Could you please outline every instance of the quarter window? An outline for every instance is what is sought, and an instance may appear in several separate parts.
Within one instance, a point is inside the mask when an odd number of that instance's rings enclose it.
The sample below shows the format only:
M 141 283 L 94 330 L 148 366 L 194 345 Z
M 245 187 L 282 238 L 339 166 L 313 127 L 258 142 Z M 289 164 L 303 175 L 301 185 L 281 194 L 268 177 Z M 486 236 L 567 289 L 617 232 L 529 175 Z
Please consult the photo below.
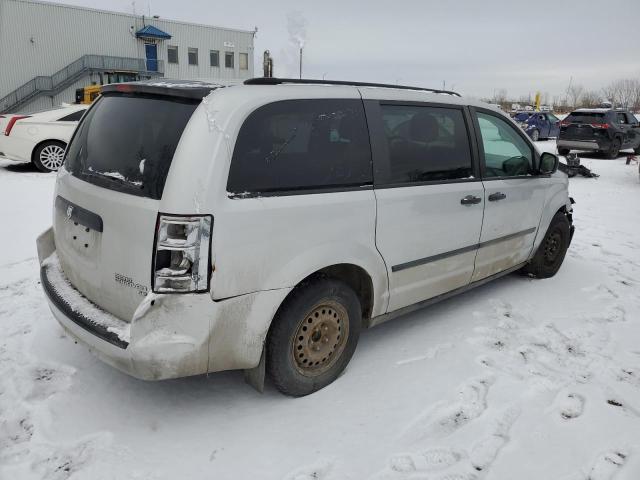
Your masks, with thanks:
M 82 116 L 85 112 L 85 110 L 80 110 L 59 119 L 58 121 L 65 121 L 76 122 L 80 120 Z
M 628 122 L 626 114 L 622 112 L 619 112 L 618 111 L 616 121 L 617 119 L 617 123 L 623 125 L 628 124 Z
M 495 116 L 477 112 L 477 118 L 481 134 L 484 157 L 484 177 L 506 177 L 530 175 L 533 170 L 533 152 L 529 144 L 520 136 L 515 128 L 504 120 Z
M 217 50 L 211 50 L 210 53 L 210 66 L 213 67 L 219 67 L 219 51 Z
M 462 111 L 451 108 L 393 105 L 382 105 L 382 119 L 388 147 L 389 168 L 381 171 L 377 184 L 398 184 L 461 179 L 472 177 L 473 173 L 471 154 L 467 130 Z
M 234 52 L 225 52 L 225 67 L 228 68 L 234 68 Z
M 239 69 L 242 70 L 247 70 L 248 68 L 248 54 L 246 53 L 240 53 L 239 56 Z
M 178 64 L 178 47 L 176 46 L 168 46 L 167 49 L 167 59 L 168 63 L 173 64 Z
M 307 100 L 289 100 L 272 103 L 259 108 L 250 114 L 240 129 L 232 159 L 227 190 L 236 194 L 258 192 L 262 193 L 294 190 L 356 187 L 372 184 L 371 152 L 362 103 L 358 100 L 311 99 Z
M 198 65 L 198 49 L 196 48 L 190 48 L 192 47 L 188 48 L 188 61 L 189 65 Z

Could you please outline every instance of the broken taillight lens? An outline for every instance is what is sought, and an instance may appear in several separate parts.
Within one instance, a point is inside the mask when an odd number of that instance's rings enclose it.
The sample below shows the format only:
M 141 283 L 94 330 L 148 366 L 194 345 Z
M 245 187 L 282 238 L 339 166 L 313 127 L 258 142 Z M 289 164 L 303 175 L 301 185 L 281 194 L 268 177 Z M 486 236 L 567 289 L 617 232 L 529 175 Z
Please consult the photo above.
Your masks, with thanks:
M 211 237 L 213 219 L 211 215 L 192 215 L 184 216 L 159 214 L 158 218 L 154 254 L 153 277 L 153 291 L 157 293 L 184 293 L 205 292 L 209 290 L 210 273 Z

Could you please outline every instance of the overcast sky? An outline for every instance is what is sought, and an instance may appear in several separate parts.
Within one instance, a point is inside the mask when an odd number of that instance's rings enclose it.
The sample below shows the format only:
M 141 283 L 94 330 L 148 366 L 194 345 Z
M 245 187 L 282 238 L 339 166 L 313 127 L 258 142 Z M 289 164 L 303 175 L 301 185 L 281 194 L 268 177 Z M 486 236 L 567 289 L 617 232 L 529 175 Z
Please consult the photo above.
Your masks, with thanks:
M 258 31 L 255 43 L 256 76 L 261 75 L 261 53 L 268 48 L 274 57 L 276 76 L 297 76 L 297 49 L 290 37 L 304 38 L 303 77 L 320 78 L 406 84 L 441 88 L 444 81 L 446 86 L 471 96 L 492 96 L 496 90 L 506 89 L 510 97 L 542 92 L 552 96 L 563 96 L 571 79 L 589 89 L 599 89 L 615 79 L 640 77 L 640 0 L 357 0 L 277 0 L 135 0 L 136 11 L 173 19 L 253 30 L 257 25 Z M 131 0 L 58 0 L 58 2 L 126 12 L 133 12 Z

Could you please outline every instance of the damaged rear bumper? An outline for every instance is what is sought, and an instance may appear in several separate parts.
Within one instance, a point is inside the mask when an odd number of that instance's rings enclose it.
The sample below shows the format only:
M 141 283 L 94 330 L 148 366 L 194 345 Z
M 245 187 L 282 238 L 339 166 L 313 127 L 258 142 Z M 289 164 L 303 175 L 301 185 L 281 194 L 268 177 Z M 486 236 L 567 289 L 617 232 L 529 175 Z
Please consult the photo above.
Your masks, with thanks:
M 50 228 L 37 239 L 42 285 L 54 317 L 71 336 L 88 347 L 91 352 L 103 361 L 128 374 L 144 380 L 159 380 L 233 369 L 251 369 L 259 364 L 267 331 L 279 305 L 291 289 L 283 289 L 247 294 L 221 301 L 213 301 L 209 294 L 166 295 L 149 293 L 140 304 L 130 321 L 123 320 L 102 309 L 81 294 L 67 279 L 57 257 L 53 232 Z

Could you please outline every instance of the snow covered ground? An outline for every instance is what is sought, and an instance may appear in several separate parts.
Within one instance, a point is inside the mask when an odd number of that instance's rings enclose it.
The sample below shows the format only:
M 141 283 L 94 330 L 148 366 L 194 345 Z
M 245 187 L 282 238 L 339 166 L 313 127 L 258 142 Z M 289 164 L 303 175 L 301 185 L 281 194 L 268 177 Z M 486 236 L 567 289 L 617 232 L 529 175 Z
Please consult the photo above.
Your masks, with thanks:
M 103 364 L 65 335 L 47 308 L 39 284 L 34 237 L 49 225 L 54 176 L 37 173 L 27 166 L 0 161 L 0 359 L 0 479 L 292 479 L 588 480 L 637 480 L 640 476 L 640 197 L 637 165 L 628 166 L 620 160 L 583 159 L 583 163 L 602 175 L 599 179 L 572 178 L 570 188 L 575 204 L 576 235 L 562 269 L 554 279 L 536 280 L 512 275 L 458 297 L 365 332 L 345 375 L 315 395 L 299 399 L 283 397 L 270 387 L 262 396 L 243 383 L 242 373 L 234 372 L 156 383 L 137 381 Z M 540 142 L 541 147 L 554 151 L 554 142 Z

